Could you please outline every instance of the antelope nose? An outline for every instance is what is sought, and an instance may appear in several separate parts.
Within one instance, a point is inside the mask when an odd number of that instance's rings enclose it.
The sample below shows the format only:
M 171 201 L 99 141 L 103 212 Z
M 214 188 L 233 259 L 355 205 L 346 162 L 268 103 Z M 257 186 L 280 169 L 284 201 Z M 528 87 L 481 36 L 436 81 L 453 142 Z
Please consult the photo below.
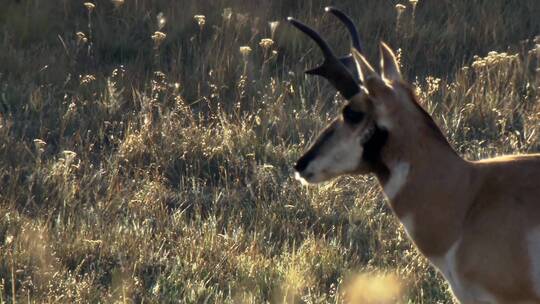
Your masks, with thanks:
M 308 157 L 302 156 L 297 162 L 294 167 L 295 170 L 300 173 L 300 172 L 304 171 L 307 167 L 310 161 L 310 158 Z

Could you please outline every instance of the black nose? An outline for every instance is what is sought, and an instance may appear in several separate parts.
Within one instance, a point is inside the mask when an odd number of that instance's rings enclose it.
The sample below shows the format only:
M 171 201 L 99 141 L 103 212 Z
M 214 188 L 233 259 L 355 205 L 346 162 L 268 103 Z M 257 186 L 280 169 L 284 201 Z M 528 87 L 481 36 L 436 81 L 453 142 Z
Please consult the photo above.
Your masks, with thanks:
M 305 170 L 311 161 L 314 157 L 315 154 L 313 153 L 308 153 L 304 155 L 299 159 L 294 167 L 294 168 L 297 172 L 301 172 Z

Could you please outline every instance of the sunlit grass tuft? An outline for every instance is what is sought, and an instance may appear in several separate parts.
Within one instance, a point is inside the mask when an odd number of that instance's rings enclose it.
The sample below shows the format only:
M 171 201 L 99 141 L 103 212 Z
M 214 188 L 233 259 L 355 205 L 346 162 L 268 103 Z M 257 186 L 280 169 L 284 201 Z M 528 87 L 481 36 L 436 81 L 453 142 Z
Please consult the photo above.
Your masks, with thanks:
M 380 304 L 401 303 L 400 299 L 402 298 L 403 287 L 396 275 L 388 274 L 360 274 L 353 278 L 346 288 L 344 299 L 344 303 L 357 304 Z

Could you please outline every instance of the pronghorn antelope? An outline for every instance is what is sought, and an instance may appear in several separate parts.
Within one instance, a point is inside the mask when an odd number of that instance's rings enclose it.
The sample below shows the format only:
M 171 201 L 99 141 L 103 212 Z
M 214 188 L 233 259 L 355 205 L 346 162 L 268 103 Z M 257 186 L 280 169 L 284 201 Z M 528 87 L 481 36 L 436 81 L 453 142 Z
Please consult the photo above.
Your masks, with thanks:
M 455 297 L 462 303 L 540 303 L 540 154 L 502 157 L 477 161 L 466 161 L 458 155 L 429 115 L 418 103 L 411 86 L 404 81 L 393 51 L 384 43 L 380 43 L 381 75 L 376 72 L 362 54 L 357 38 L 351 51 L 356 67 L 350 67 L 350 57 L 339 59 L 317 32 L 293 18 L 288 18 L 290 23 L 313 39 L 321 49 L 325 63 L 307 73 L 323 76 L 340 92 L 347 101 L 340 114 L 323 131 L 295 165 L 296 177 L 304 182 L 319 183 L 341 175 L 373 173 L 379 181 L 392 209 L 419 250 L 442 274 L 448 282 Z M 356 28 L 344 14 L 333 8 L 325 9 L 340 18 L 356 38 Z

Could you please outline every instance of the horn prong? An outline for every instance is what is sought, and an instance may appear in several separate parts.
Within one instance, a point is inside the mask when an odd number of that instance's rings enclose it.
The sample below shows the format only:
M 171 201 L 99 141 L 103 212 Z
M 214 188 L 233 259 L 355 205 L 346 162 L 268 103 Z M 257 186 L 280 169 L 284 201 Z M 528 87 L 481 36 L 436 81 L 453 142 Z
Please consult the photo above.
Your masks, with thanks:
M 322 65 L 313 69 L 306 71 L 309 74 L 321 76 L 325 78 L 347 99 L 349 99 L 360 92 L 360 88 L 354 77 L 341 60 L 336 57 L 324 39 L 313 29 L 299 21 L 291 17 L 286 18 L 291 24 L 314 40 L 321 49 L 325 59 Z
M 314 75 L 325 76 L 325 72 L 324 65 L 323 65 L 310 69 L 306 70 L 304 73 L 311 75 Z

